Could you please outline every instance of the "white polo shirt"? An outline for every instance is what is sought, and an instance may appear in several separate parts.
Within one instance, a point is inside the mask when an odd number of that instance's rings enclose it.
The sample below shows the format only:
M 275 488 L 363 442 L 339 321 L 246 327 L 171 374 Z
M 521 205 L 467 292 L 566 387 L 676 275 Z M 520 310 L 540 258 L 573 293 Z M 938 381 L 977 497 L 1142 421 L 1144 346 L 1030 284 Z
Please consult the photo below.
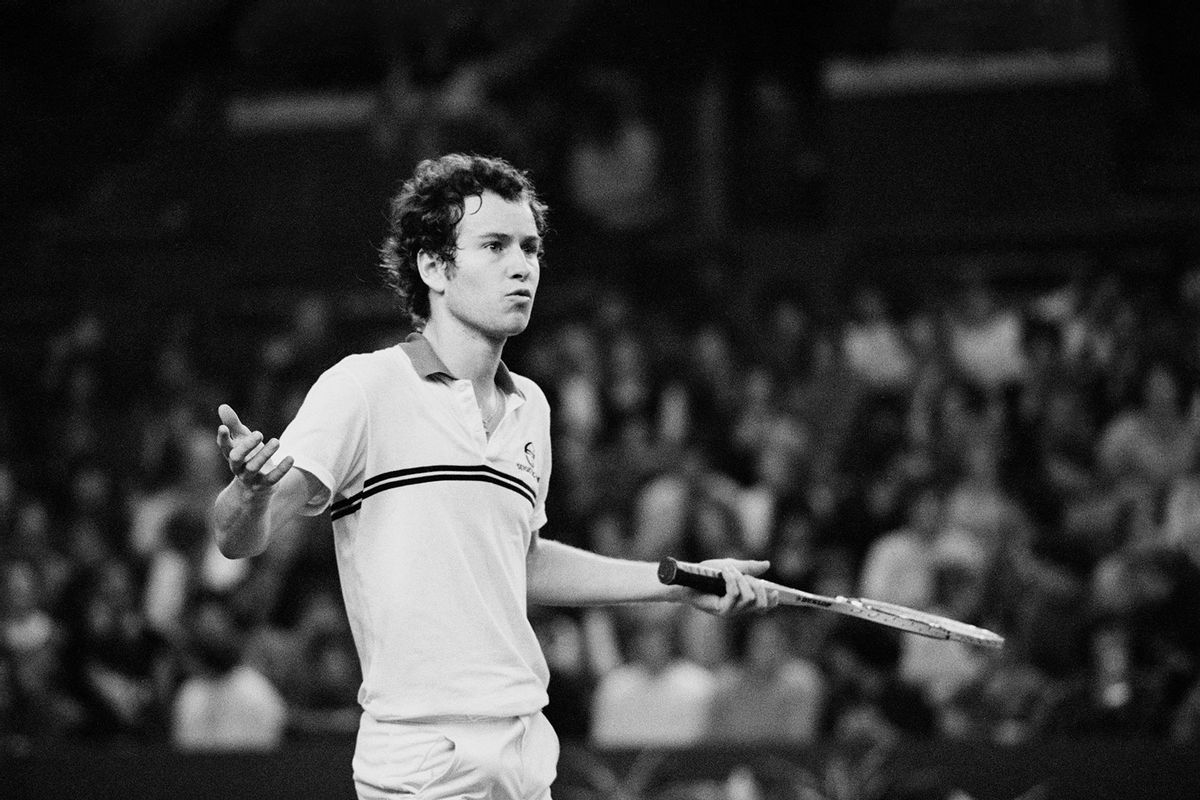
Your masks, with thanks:
M 402 345 L 346 358 L 319 377 L 281 439 L 281 454 L 294 456 L 296 467 L 314 475 L 330 493 L 308 507 L 314 515 L 330 507 L 342 592 L 364 674 L 358 702 L 376 720 L 410 720 L 449 716 L 516 716 L 535 712 L 547 703 L 548 667 L 527 618 L 526 555 L 534 532 L 546 523 L 544 504 L 550 470 L 549 404 L 537 385 L 500 365 L 496 383 L 507 394 L 505 413 L 490 438 L 485 433 L 471 381 L 453 378 L 423 336 L 414 334 Z

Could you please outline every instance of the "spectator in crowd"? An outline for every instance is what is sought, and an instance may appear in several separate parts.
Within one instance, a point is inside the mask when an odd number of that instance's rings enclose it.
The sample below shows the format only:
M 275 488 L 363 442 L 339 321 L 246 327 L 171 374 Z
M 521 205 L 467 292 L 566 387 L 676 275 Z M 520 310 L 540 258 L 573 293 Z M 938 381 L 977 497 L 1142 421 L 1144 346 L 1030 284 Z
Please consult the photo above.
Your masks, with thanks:
M 1038 732 L 1043 736 L 1119 737 L 1142 738 L 1162 735 L 1171 718 L 1163 714 L 1163 687 L 1154 675 L 1145 673 L 1137 667 L 1131 648 L 1130 630 L 1117 620 L 1098 623 L 1090 637 L 1090 656 L 1086 670 L 1073 679 L 1062 684 L 1048 698 L 1040 713 Z
M 813 331 L 814 321 L 799 302 L 780 291 L 767 292 L 755 306 L 763 309 L 757 340 L 749 344 L 747 349 L 753 362 L 763 364 L 774 382 L 781 386 L 789 386 L 799 380 L 810 366 L 814 341 Z
M 900 655 L 899 638 L 895 631 L 856 620 L 841 621 L 826 642 L 821 661 L 828 677 L 829 697 L 821 729 L 839 743 L 891 744 L 902 736 L 928 738 L 936 732 L 936 710 L 919 690 L 898 677 L 896 669 Z
M 853 424 L 858 415 L 864 396 L 862 382 L 847 364 L 840 336 L 826 327 L 813 331 L 809 355 L 799 375 L 789 382 L 783 395 L 785 407 L 808 432 L 811 443 L 809 449 L 815 455 L 809 468 L 812 475 L 832 475 L 837 471 L 840 459 L 853 432 Z
M 573 615 L 557 609 L 540 608 L 533 610 L 533 623 L 535 632 L 546 655 L 551 677 L 549 688 L 549 702 L 544 712 L 564 742 L 585 743 L 589 738 L 591 727 L 592 700 L 598 674 L 610 667 L 603 657 L 597 658 L 589 654 L 588 641 L 581 624 Z
M 189 601 L 204 589 L 203 563 L 210 544 L 210 536 L 207 516 L 192 507 L 178 510 L 166 523 L 162 545 L 150 556 L 147 568 L 143 598 L 143 609 L 146 620 L 155 631 L 169 641 L 180 643 L 184 634 L 183 613 Z
M 748 553 L 764 553 L 768 551 L 781 509 L 794 501 L 810 461 L 808 432 L 791 417 L 777 410 L 772 410 L 762 416 L 760 437 L 749 450 L 751 463 L 749 478 L 733 497 L 734 508 L 740 530 L 741 542 Z
M 668 553 L 678 553 L 681 558 L 691 558 L 710 551 L 723 540 L 741 553 L 742 543 L 735 510 L 737 486 L 731 477 L 713 466 L 712 456 L 701 442 L 686 444 L 674 461 L 666 464 L 662 472 L 646 482 L 633 497 L 634 550 L 639 557 L 655 560 Z
M 294 734 L 316 736 L 333 734 L 352 735 L 358 728 L 362 709 L 354 701 L 361 679 L 358 660 L 348 628 L 342 624 L 337 629 L 316 632 L 309 637 L 299 655 L 302 663 L 309 666 L 301 676 L 299 690 L 288 704 L 288 730 Z
M 1038 547 L 1049 558 L 1082 575 L 1115 546 L 1120 512 L 1126 503 L 1121 493 L 1112 493 L 1096 467 L 1097 421 L 1081 387 L 1064 380 L 1048 389 L 1040 399 L 1035 418 L 1013 433 L 1013 465 L 1014 490 L 1033 519 L 1042 529 Z
M 1171 740 L 1178 744 L 1193 744 L 1200 740 L 1200 682 L 1197 682 L 1192 688 L 1174 716 L 1171 728 Z
M 844 331 L 843 349 L 850 367 L 862 380 L 870 392 L 892 396 L 901 394 L 910 386 L 916 371 L 915 359 L 902 328 L 891 318 L 885 295 L 877 287 L 868 285 L 861 288 L 854 294 L 852 311 Z
M 1178 374 L 1165 362 L 1156 360 L 1149 363 L 1140 384 L 1140 396 L 1135 405 L 1120 412 L 1101 431 L 1098 446 L 1098 465 L 1104 475 L 1117 489 L 1150 504 L 1156 503 L 1172 482 L 1186 473 L 1197 457 L 1200 437 L 1200 410 L 1184 390 Z
M 742 745 L 754 743 L 808 745 L 815 741 L 822 715 L 825 692 L 824 679 L 816 665 L 793 655 L 784 620 L 778 616 L 760 616 L 747 622 L 742 657 L 736 666 L 720 677 L 714 694 L 709 729 L 709 739 Z
M 30 563 L 22 561 L 0 561 L 0 609 L 0 645 L 6 653 L 16 654 L 26 650 L 31 650 L 57 637 L 56 623 L 43 605 L 43 600 L 39 596 L 38 575 Z
M 162 731 L 165 706 L 169 696 L 172 678 L 171 661 L 165 643 L 151 628 L 141 613 L 140 590 L 131 567 L 117 557 L 108 557 L 86 574 L 72 600 L 64 661 L 72 690 L 83 704 L 87 715 L 86 728 L 88 734 L 100 738 L 148 738 Z
M 801 499 L 794 498 L 778 508 L 768 551 L 772 554 L 771 567 L 767 574 L 768 578 L 782 584 L 800 588 L 815 585 L 815 575 L 823 563 L 817 547 L 816 532 L 807 507 Z
M 916 606 L 950 618 L 966 621 L 977 621 L 988 571 L 992 565 L 987 551 L 974 537 L 961 531 L 939 531 L 929 546 L 928 554 L 930 595 L 924 603 Z M 915 636 L 901 638 L 898 672 L 901 678 L 921 691 L 936 708 L 941 708 L 966 685 L 976 679 L 986 664 L 989 652 L 955 641 L 941 641 Z
M 173 443 L 173 454 L 167 464 L 167 473 L 154 488 L 134 493 L 130 500 L 129 548 L 141 559 L 149 559 L 166 546 L 168 527 L 184 513 L 205 521 L 206 526 L 210 526 L 212 503 L 222 487 L 224 467 L 218 453 L 214 456 L 210 432 L 189 425 L 181 439 Z M 210 535 L 205 543 L 199 566 L 199 576 L 203 586 L 216 591 L 226 591 L 238 584 L 246 576 L 247 564 L 222 557 Z
M 275 748 L 282 742 L 287 721 L 287 707 L 281 695 L 262 674 L 245 662 L 242 633 L 227 606 L 218 599 L 202 596 L 188 612 L 190 634 L 187 649 L 188 672 L 175 695 L 170 716 L 171 742 L 181 750 L 191 751 L 268 750 Z
M 44 430 L 54 430 L 54 436 L 39 443 L 44 449 L 45 459 L 39 466 L 43 473 L 39 477 L 61 487 L 67 480 L 66 470 L 82 459 L 98 456 L 106 450 L 104 436 L 113 429 L 114 416 L 111 408 L 114 390 L 108 375 L 116 361 L 108 326 L 96 311 L 85 310 L 49 341 L 40 380 L 45 402 L 42 411 L 48 424 Z
M 600 676 L 593 698 L 591 742 L 600 747 L 681 747 L 701 742 L 707 731 L 716 679 L 708 669 L 678 656 L 678 616 L 670 607 L 651 606 L 630 611 L 625 617 L 627 660 Z
M 327 298 L 318 294 L 308 294 L 296 300 L 288 310 L 288 318 L 281 331 L 265 340 L 257 354 L 258 367 L 250 391 L 250 405 L 256 416 L 274 427 L 282 427 L 293 415 L 306 390 L 326 366 L 345 353 L 337 344 L 341 340 L 335 329 L 334 313 Z
M 551 151 L 557 143 L 544 132 L 526 124 L 525 119 L 544 119 L 554 110 L 544 101 L 555 85 L 543 73 L 539 79 L 544 92 L 531 94 L 520 89 L 539 65 L 567 46 L 580 3 L 525 0 L 494 6 L 456 0 L 453 4 L 408 4 L 380 7 L 373 22 L 382 31 L 389 65 L 381 89 L 375 135 L 380 151 L 410 163 L 456 149 L 474 148 L 499 153 L 535 166 L 539 152 Z M 284 4 L 274 4 L 274 15 L 291 13 Z
M 1178 551 L 1188 558 L 1192 564 L 1200 568 L 1200 458 L 1185 472 L 1173 480 L 1168 490 L 1164 505 L 1161 532 L 1162 541 L 1165 546 Z
M 949 354 L 953 364 L 966 381 L 976 384 L 991 394 L 1023 379 L 1026 367 L 1023 352 L 1023 322 L 1015 311 L 1001 306 L 988 282 L 982 265 L 972 264 L 967 268 L 957 301 L 948 311 L 946 320 Z
M 1019 656 L 1006 655 L 988 661 L 973 679 L 959 687 L 956 693 L 938 707 L 938 733 L 949 739 L 980 742 L 993 742 L 1009 745 L 1018 744 L 1038 735 L 1039 715 L 1052 682 L 1051 677 Z
M 967 452 L 961 476 L 949 489 L 946 496 L 944 526 L 974 538 L 984 552 L 993 553 L 1013 540 L 1028 540 L 1030 520 L 1005 482 L 1002 467 L 1002 442 L 994 436 Z
M 942 493 L 935 485 L 925 485 L 914 491 L 908 504 L 908 518 L 905 527 L 886 533 L 871 544 L 860 571 L 858 593 L 862 596 L 920 609 L 930 607 L 934 597 L 934 544 L 943 529 L 944 500 Z
M 84 723 L 83 707 L 65 691 L 61 655 L 63 637 L 59 625 L 44 604 L 38 574 L 30 563 L 23 561 L 0 561 L 0 719 L 0 736 L 12 736 L 30 740 L 48 740 L 80 734 Z
M 78 570 L 86 568 L 87 563 L 65 551 L 63 539 L 51 518 L 47 503 L 40 497 L 19 495 L 14 498 L 14 509 L 10 534 L 0 548 L 12 561 L 24 561 L 34 570 L 41 585 L 47 609 L 56 609 L 64 590 Z
M 634 75 L 620 70 L 593 68 L 579 77 L 570 113 L 573 139 L 568 145 L 565 168 L 568 201 L 580 214 L 589 234 L 608 237 L 620 253 L 637 244 L 638 236 L 659 226 L 670 211 L 671 201 L 662 183 L 663 140 L 650 118 L 646 106 L 645 89 Z

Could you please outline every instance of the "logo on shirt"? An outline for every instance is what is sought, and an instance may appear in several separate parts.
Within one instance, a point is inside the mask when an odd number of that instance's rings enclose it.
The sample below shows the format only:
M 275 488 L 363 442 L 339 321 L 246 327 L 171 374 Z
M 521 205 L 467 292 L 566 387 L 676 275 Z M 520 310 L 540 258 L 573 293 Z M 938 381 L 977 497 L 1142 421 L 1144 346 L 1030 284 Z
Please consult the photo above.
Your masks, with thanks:
M 520 470 L 528 473 L 533 476 L 536 481 L 539 477 L 535 471 L 536 457 L 535 447 L 533 442 L 527 442 L 524 447 L 525 464 L 517 462 L 516 467 Z

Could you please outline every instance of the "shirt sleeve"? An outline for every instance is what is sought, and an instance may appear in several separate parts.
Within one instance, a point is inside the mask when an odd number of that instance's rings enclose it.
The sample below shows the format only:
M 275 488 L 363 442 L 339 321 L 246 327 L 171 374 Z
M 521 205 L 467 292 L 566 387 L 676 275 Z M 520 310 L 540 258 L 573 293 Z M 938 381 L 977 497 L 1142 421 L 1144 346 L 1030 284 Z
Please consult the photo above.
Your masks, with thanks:
M 360 480 L 365 466 L 368 420 L 368 410 L 364 392 L 359 382 L 348 369 L 338 366 L 323 373 L 310 389 L 295 417 L 279 439 L 281 443 L 279 457 L 292 456 L 296 467 L 314 476 L 327 490 L 311 499 L 302 513 L 313 515 L 321 514 L 337 495 L 346 495 L 350 487 Z

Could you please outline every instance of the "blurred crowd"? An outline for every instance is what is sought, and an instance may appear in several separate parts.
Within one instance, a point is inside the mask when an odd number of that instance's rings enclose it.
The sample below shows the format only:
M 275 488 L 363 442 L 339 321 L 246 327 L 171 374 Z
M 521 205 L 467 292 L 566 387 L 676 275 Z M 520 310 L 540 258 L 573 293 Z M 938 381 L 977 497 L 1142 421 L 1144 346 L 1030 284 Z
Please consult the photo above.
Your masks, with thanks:
M 769 557 L 773 580 L 824 594 L 872 597 L 934 611 L 996 630 L 1008 639 L 1002 651 L 931 640 L 818 611 L 790 609 L 728 621 L 665 604 L 597 609 L 530 609 L 552 669 L 550 716 L 563 739 L 606 747 L 679 746 L 717 741 L 806 744 L 932 737 L 1007 743 L 1061 735 L 1195 740 L 1200 728 L 1200 268 L 1150 282 L 1096 268 L 1049 286 L 1001 291 L 991 272 L 967 262 L 943 290 L 914 303 L 865 280 L 848 287 L 843 309 L 817 309 L 802 290 L 741 280 L 718 269 L 674 276 L 672 293 L 651 295 L 611 282 L 581 301 L 545 299 L 534 327 L 510 345 L 508 363 L 543 386 L 554 406 L 555 448 L 547 536 L 614 555 L 637 558 Z M 228 561 L 216 552 L 209 526 L 213 498 L 230 477 L 215 445 L 216 405 L 231 401 L 255 427 L 278 435 L 315 377 L 348 351 L 394 344 L 406 331 L 350 322 L 340 296 L 307 296 L 238 339 L 240 348 L 216 347 L 200 310 L 152 319 L 131 345 L 124 321 L 86 309 L 4 380 L 0 396 L 0 738 L 15 749 L 39 740 L 164 741 L 189 749 L 263 749 L 305 737 L 354 734 L 359 666 L 342 608 L 327 517 L 305 521 L 252 561 Z

